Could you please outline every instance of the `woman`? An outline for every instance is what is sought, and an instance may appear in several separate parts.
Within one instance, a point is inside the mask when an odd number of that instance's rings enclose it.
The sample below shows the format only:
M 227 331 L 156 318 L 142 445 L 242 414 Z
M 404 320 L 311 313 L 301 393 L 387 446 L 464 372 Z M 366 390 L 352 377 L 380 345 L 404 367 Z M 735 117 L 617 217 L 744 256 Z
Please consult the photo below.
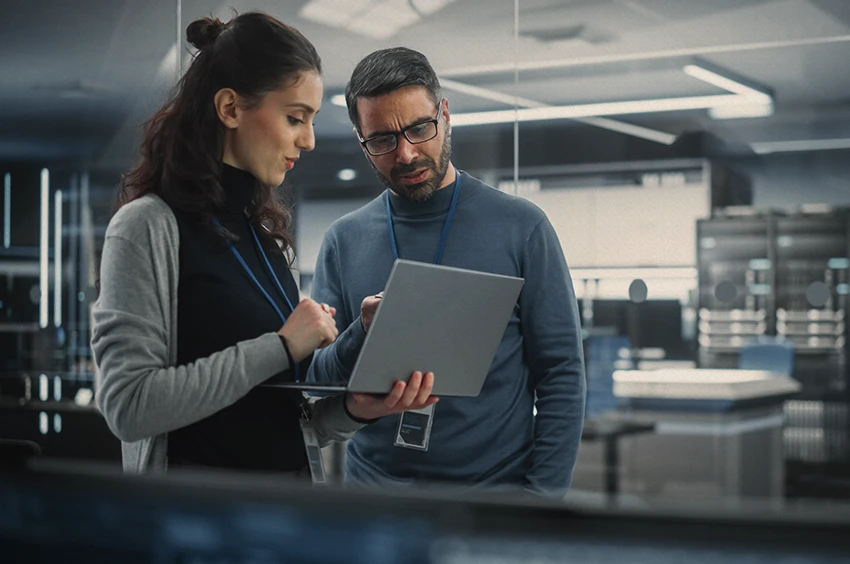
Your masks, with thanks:
M 292 251 L 288 212 L 272 193 L 303 152 L 314 149 L 313 119 L 322 101 L 321 62 L 314 46 L 296 30 L 265 14 L 246 13 L 225 24 L 218 19 L 202 18 L 187 27 L 187 40 L 199 50 L 172 99 L 147 122 L 141 163 L 124 178 L 118 193 L 117 210 L 108 227 L 101 262 L 101 294 L 95 306 L 92 346 L 101 374 L 97 401 L 113 433 L 122 440 L 124 470 L 134 472 L 172 467 L 209 467 L 299 474 L 308 465 L 298 418 L 310 412 L 320 442 L 345 439 L 372 418 L 431 405 L 432 374 L 414 373 L 407 385 L 401 381 L 385 399 L 362 395 L 330 397 L 307 407 L 300 392 L 257 386 L 285 370 L 288 378 L 304 377 L 312 351 L 330 344 L 337 335 L 333 309 L 308 299 L 298 302 L 298 289 L 289 267 Z

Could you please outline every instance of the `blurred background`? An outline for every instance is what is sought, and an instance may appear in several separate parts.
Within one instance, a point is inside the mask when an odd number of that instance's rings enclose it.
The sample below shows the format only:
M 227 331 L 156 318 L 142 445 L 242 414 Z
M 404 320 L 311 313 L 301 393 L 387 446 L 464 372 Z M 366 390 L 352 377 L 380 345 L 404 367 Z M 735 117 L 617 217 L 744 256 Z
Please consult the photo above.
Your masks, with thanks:
M 525 197 L 544 209 L 560 236 L 579 299 L 587 364 L 588 418 L 571 494 L 647 503 L 659 498 L 694 500 L 820 500 L 823 504 L 850 499 L 850 432 L 846 328 L 850 279 L 850 3 L 843 0 L 264 0 L 242 1 L 41 0 L 2 3 L 0 22 L 0 177 L 3 181 L 0 271 L 0 438 L 34 440 L 46 457 L 119 461 L 121 451 L 92 404 L 94 369 L 89 343 L 96 266 L 118 179 L 137 159 L 141 124 L 164 102 L 192 57 L 184 28 L 197 17 L 261 10 L 292 24 L 313 41 L 324 60 L 325 100 L 316 125 L 317 149 L 303 157 L 284 185 L 294 205 L 298 264 L 307 293 L 322 236 L 332 221 L 377 196 L 383 189 L 362 155 L 340 98 L 354 64 L 375 49 L 401 44 L 425 52 L 440 77 L 452 116 L 454 164 L 506 192 Z

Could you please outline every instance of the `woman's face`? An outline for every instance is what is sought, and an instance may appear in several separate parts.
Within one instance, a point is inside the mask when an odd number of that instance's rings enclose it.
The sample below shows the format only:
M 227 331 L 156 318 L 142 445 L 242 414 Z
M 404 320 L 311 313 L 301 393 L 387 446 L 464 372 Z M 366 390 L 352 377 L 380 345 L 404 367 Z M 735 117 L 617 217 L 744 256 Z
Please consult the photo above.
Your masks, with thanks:
M 249 172 L 263 184 L 277 186 L 283 182 L 287 171 L 293 168 L 302 151 L 312 151 L 315 145 L 313 120 L 321 105 L 323 93 L 321 77 L 314 70 L 300 73 L 295 81 L 265 95 L 260 102 L 251 107 L 236 109 L 232 124 L 227 126 L 223 161 L 227 164 Z

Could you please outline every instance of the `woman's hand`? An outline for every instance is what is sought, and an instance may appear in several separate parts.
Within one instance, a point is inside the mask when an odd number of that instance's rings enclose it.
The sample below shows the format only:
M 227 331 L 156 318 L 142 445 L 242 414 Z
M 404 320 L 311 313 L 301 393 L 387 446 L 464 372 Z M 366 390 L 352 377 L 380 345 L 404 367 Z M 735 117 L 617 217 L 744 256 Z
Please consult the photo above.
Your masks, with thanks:
M 431 396 L 434 380 L 434 374 L 430 372 L 423 374 L 420 370 L 412 373 L 407 383 L 397 380 L 389 394 L 383 396 L 359 393 L 348 394 L 346 398 L 346 405 L 350 414 L 359 419 L 373 419 L 410 410 L 421 409 L 437 402 L 439 397 Z
M 332 343 L 339 334 L 334 319 L 336 309 L 325 304 L 320 304 L 309 298 L 305 298 L 298 304 L 285 323 L 278 332 L 285 340 L 293 359 L 297 363 L 305 359 L 317 349 L 326 347 Z
M 364 332 L 368 333 L 370 327 L 378 307 L 379 306 L 383 296 L 383 292 L 375 295 L 366 297 L 361 304 L 361 324 Z

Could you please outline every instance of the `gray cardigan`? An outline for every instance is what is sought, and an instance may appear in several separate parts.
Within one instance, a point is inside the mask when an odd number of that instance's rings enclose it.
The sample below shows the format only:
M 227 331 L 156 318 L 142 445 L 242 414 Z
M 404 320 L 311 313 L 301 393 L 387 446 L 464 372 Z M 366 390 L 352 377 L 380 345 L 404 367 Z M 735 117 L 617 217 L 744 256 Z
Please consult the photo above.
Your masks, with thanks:
M 179 233 L 176 218 L 168 205 L 157 196 L 149 195 L 123 206 L 110 222 L 106 233 L 101 264 L 101 291 L 93 310 L 92 348 L 98 369 L 96 399 L 110 429 L 122 442 L 123 467 L 126 472 L 163 471 L 167 465 L 167 433 L 201 420 L 232 404 L 270 377 L 288 368 L 289 363 L 277 334 L 272 332 L 240 343 L 187 365 L 176 366 Z M 333 440 L 346 440 L 361 426 L 346 415 L 343 395 L 316 401 L 313 405 L 313 419 L 320 441 L 325 444 Z

